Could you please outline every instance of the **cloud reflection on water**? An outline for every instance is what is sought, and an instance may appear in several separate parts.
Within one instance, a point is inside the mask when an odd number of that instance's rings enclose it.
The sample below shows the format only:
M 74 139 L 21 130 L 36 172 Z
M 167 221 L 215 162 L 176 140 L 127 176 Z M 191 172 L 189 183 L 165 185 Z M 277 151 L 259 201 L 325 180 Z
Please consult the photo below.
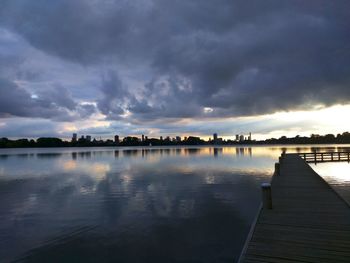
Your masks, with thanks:
M 0 215 L 2 222 L 0 226 L 0 257 L 10 260 L 23 256 L 26 262 L 44 261 L 48 257 L 63 261 L 77 257 L 86 261 L 100 261 L 113 260 L 120 262 L 134 262 L 142 258 L 156 262 L 165 262 L 174 258 L 204 262 L 218 261 L 218 257 L 232 260 L 238 255 L 260 200 L 259 183 L 270 179 L 272 172 L 273 164 L 282 150 L 280 147 L 219 147 L 179 148 L 175 147 L 167 149 L 117 149 L 109 148 L 101 149 L 25 149 L 13 151 L 4 158 L 0 158 L 1 175 L 0 180 Z M 295 147 L 288 151 L 299 151 Z

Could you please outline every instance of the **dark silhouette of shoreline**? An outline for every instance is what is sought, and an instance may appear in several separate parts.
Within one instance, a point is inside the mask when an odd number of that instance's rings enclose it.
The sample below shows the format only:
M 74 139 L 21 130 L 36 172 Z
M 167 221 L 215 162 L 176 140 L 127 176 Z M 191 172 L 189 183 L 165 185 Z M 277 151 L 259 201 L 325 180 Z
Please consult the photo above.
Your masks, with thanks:
M 0 138 L 0 148 L 19 148 L 52 147 L 87 147 L 116 146 L 165 146 L 188 145 L 266 145 L 283 144 L 281 145 L 310 144 L 350 144 L 350 132 L 343 132 L 345 133 L 335 135 L 331 134 L 323 135 L 316 135 L 314 134 L 309 137 L 296 136 L 288 138 L 285 136 L 278 138 L 272 138 L 264 140 L 242 140 L 238 141 L 234 140 L 223 140 L 217 141 L 210 139 L 207 142 L 199 137 L 190 136 L 186 137 L 182 140 L 175 140 L 168 137 L 164 139 L 150 138 L 142 139 L 135 137 L 128 136 L 123 138 L 123 140 L 116 142 L 112 140 L 90 140 L 83 137 L 76 140 L 69 141 L 65 141 L 59 138 L 46 137 L 35 140 L 24 139 L 12 140 L 5 138 Z

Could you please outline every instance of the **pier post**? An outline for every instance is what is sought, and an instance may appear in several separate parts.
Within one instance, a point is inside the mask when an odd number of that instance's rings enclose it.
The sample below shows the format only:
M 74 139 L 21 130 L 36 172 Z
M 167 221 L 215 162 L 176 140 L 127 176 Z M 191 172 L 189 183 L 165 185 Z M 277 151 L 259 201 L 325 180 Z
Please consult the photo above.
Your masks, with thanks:
M 283 160 L 285 156 L 285 152 L 284 150 L 281 154 L 281 156 L 279 158 L 279 164 L 282 165 Z
M 275 163 L 275 173 L 276 175 L 280 175 L 280 163 Z
M 262 194 L 263 208 L 266 209 L 272 209 L 272 201 L 271 188 L 271 184 L 269 183 L 262 183 L 261 186 L 262 190 Z

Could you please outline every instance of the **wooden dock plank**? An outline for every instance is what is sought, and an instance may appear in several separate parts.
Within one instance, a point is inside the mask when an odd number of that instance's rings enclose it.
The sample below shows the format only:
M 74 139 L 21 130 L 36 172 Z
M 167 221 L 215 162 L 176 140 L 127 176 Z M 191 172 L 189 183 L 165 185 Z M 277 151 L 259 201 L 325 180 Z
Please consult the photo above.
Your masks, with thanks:
M 280 173 L 273 176 L 272 183 L 272 209 L 261 209 L 252 233 L 248 240 L 241 256 L 240 262 L 350 262 L 350 206 L 297 154 L 285 154 L 280 168 Z

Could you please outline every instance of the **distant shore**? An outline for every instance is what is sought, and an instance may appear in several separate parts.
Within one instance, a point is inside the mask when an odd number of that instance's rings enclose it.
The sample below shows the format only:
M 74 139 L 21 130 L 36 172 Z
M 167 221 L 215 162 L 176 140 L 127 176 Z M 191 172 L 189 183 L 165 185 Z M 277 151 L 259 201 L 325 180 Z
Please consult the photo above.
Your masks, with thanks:
M 266 145 L 306 145 L 329 144 L 350 144 L 350 132 L 343 132 L 345 133 L 335 135 L 331 134 L 323 135 L 312 135 L 309 137 L 305 137 L 297 136 L 289 138 L 283 136 L 277 139 L 273 138 L 259 141 L 255 140 L 244 140 L 240 141 L 230 140 L 224 140 L 216 141 L 212 140 L 206 141 L 198 137 L 191 136 L 183 138 L 185 140 L 172 140 L 168 137 L 163 140 L 161 139 L 151 138 L 144 140 L 134 137 L 129 136 L 125 137 L 121 141 L 103 140 L 89 140 L 83 137 L 74 141 L 65 141 L 59 138 L 48 137 L 35 139 L 25 139 L 11 140 L 7 138 L 0 138 L 0 148 L 26 148 L 59 147 L 126 147 L 139 146 L 143 147 L 152 146 L 201 146 L 199 145 L 208 146 L 232 146 L 249 145 L 253 146 Z

